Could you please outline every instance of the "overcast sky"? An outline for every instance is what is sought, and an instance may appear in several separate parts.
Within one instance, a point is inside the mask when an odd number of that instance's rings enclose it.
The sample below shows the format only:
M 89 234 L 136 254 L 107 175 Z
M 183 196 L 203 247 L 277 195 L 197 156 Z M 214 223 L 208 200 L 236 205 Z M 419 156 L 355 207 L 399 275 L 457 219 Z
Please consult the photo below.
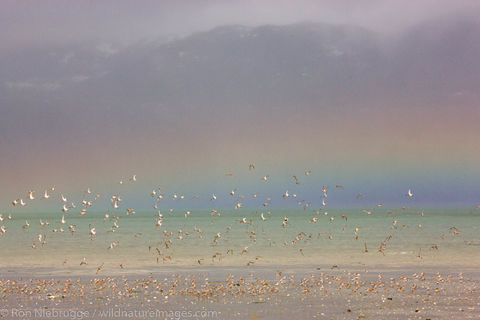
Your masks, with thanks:
M 180 36 L 226 24 L 260 25 L 265 24 L 287 24 L 302 21 L 309 21 L 359 25 L 381 32 L 396 32 L 414 24 L 447 14 L 473 14 L 480 11 L 480 2 L 473 0 L 418 0 L 410 3 L 394 0 L 373 0 L 369 1 L 353 0 L 340 1 L 336 0 L 319 1 L 303 0 L 296 1 L 274 0 L 255 1 L 251 0 L 237 1 L 228 0 L 216 1 L 211 0 L 179 1 L 127 1 L 123 0 L 93 1 L 66 1 L 54 0 L 32 1 L 5 0 L 1 2 L 0 19 L 0 45 L 3 50 L 13 50 L 40 44 L 71 43 L 95 40 L 129 43 L 133 41 L 149 39 L 159 39 L 170 36 Z
M 304 188 L 305 196 L 319 200 L 318 186 L 345 184 L 347 192 L 338 204 L 356 200 L 355 192 L 366 192 L 371 202 L 388 201 L 401 203 L 408 188 L 414 188 L 417 200 L 426 203 L 476 203 L 479 197 L 477 183 L 480 177 L 478 140 L 480 115 L 479 15 L 480 1 L 427 0 L 405 1 L 376 0 L 286 1 L 282 0 L 106 1 L 16 1 L 5 0 L 0 3 L 0 148 L 0 211 L 30 189 L 40 190 L 55 185 L 60 193 L 80 192 L 87 186 L 105 193 L 121 179 L 138 173 L 139 196 L 149 196 L 152 187 L 162 185 L 170 192 L 204 192 L 206 203 L 210 203 L 210 192 L 227 195 L 232 188 L 247 186 L 250 181 L 255 189 L 264 173 L 271 176 L 268 192 L 279 195 L 292 183 L 291 175 L 312 169 L 311 186 Z M 161 45 L 140 41 L 160 41 L 214 28 L 221 25 L 284 25 L 304 21 L 360 26 L 394 39 L 390 42 L 365 29 L 316 26 L 313 37 L 308 25 L 239 32 L 231 31 L 226 38 L 213 32 Z M 238 180 L 225 180 L 225 172 L 238 173 Z M 420 27 L 399 37 L 390 37 L 414 26 Z M 256 162 L 256 172 L 248 171 L 247 164 Z

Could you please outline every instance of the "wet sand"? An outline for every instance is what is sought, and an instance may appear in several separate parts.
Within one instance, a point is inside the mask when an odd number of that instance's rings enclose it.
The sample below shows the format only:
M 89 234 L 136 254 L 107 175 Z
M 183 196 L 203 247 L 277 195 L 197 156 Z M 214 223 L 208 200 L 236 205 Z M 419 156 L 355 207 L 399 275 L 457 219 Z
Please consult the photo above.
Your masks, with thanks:
M 44 270 L 34 270 L 27 268 L 15 270 L 0 269 L 0 312 L 3 319 L 54 319 L 264 319 L 472 319 L 478 319 L 480 312 L 480 272 L 473 267 L 455 268 L 432 266 L 403 266 L 399 267 L 383 266 L 300 265 L 292 267 L 277 266 L 223 267 L 200 266 L 196 268 L 184 267 L 165 267 L 133 273 L 126 270 L 123 274 L 109 275 L 100 270 L 98 274 L 79 273 L 74 269 L 69 273 Z

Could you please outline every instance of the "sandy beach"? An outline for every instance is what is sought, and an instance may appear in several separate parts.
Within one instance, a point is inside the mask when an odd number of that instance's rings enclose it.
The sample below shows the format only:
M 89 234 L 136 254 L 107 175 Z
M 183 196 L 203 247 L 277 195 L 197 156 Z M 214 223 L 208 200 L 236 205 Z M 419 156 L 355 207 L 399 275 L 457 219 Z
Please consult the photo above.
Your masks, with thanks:
M 360 268 L 351 266 L 304 265 L 288 268 L 280 266 L 258 267 L 205 267 L 196 269 L 176 267 L 153 271 L 146 276 L 128 273 L 111 276 L 103 274 L 92 276 L 71 274 L 67 275 L 55 275 L 41 270 L 36 277 L 31 277 L 31 269 L 16 273 L 1 269 L 2 278 L 0 282 L 1 300 L 1 317 L 7 319 L 55 319 L 149 319 L 361 319 L 477 319 L 480 306 L 480 273 L 472 267 L 461 270 L 435 266 L 388 268 L 384 266 Z

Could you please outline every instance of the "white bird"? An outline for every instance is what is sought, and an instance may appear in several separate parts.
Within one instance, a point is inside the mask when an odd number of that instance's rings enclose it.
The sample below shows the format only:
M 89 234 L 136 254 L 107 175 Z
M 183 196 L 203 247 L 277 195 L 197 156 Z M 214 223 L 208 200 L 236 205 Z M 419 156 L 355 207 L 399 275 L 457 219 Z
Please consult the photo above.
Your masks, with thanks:
M 408 191 L 405 195 L 405 196 L 412 197 L 413 195 L 413 191 L 412 193 L 411 189 L 408 189 Z
M 29 190 L 28 192 L 28 196 L 27 198 L 31 200 L 34 200 L 35 198 L 33 195 L 33 193 L 36 191 L 32 190 Z
M 89 224 L 90 230 L 89 232 L 90 238 L 94 237 L 96 235 L 96 231 L 94 226 L 93 228 L 91 224 Z
M 12 201 L 12 205 L 15 206 L 18 204 L 19 204 L 19 199 L 14 200 Z
M 289 193 L 287 189 L 284 194 L 283 193 L 282 197 L 285 198 L 289 197 Z
M 263 181 L 267 181 L 269 176 L 267 175 L 263 176 L 262 179 Z
M 217 198 L 215 194 L 212 194 L 211 200 L 216 200 Z
M 132 182 L 136 182 L 137 178 L 136 180 L 136 174 L 134 174 L 129 180 Z
M 26 204 L 23 199 L 20 199 L 19 205 L 20 204 L 21 206 L 25 206 Z
M 0 232 L 2 235 L 6 233 L 7 228 L 3 225 L 0 227 Z
M 42 196 L 42 199 L 46 199 L 50 198 L 50 196 L 47 191 L 46 189 L 44 192 L 43 198 Z
M 262 212 L 260 216 L 263 222 L 264 221 L 267 219 L 265 218 L 263 213 Z
M 82 261 L 81 260 L 80 265 L 86 265 L 87 263 L 85 256 Z
M 67 202 L 67 198 L 62 194 L 61 193 L 61 198 L 62 202 L 66 203 Z
M 29 227 L 29 224 L 27 220 L 24 226 L 23 224 L 23 227 L 21 228 L 26 229 Z
M 66 223 L 65 218 L 64 214 L 63 216 L 62 214 L 61 224 L 65 224 Z
M 67 204 L 64 204 L 62 210 L 63 212 L 67 212 L 69 210 L 66 205 Z

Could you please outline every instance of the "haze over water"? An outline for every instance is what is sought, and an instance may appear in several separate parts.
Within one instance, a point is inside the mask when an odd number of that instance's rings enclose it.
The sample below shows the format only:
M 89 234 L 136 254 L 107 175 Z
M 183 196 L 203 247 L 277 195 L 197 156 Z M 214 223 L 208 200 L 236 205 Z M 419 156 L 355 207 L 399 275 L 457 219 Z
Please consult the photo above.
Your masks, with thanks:
M 145 195 L 145 202 L 151 202 L 157 209 L 133 211 L 122 203 L 128 203 L 128 190 L 134 189 L 137 182 L 126 182 L 125 191 L 118 193 L 121 198 L 117 209 L 113 199 L 110 208 L 100 211 L 83 206 L 59 213 L 54 210 L 25 212 L 15 208 L 10 220 L 3 216 L 7 231 L 2 236 L 4 249 L 1 267 L 11 268 L 40 268 L 61 273 L 73 271 L 88 272 L 100 265 L 111 274 L 144 270 L 160 270 L 166 267 L 181 266 L 195 269 L 207 266 L 227 266 L 262 265 L 295 267 L 304 265 L 383 266 L 396 267 L 416 265 L 431 266 L 474 266 L 477 262 L 479 209 L 470 207 L 416 207 L 407 205 L 416 201 L 403 194 L 405 206 L 391 208 L 380 203 L 372 207 L 351 206 L 330 206 L 325 203 L 336 194 L 345 192 L 344 188 L 336 188 L 321 196 L 325 206 L 312 207 L 310 201 L 298 200 L 301 196 L 292 192 L 267 199 L 258 199 L 258 194 L 211 194 L 211 209 L 187 208 L 183 206 L 184 194 L 156 192 L 153 196 Z M 221 202 L 220 197 L 238 207 L 219 208 L 214 205 Z M 29 200 L 29 207 L 36 202 L 54 204 L 59 200 Z M 264 202 L 257 207 L 243 207 L 243 203 Z M 270 206 L 273 201 L 285 204 L 285 208 Z M 94 195 L 85 193 L 85 201 L 91 201 Z M 94 236 L 89 232 L 93 226 L 97 232 Z M 88 266 L 80 267 L 82 261 L 88 261 Z M 58 194 L 51 193 L 49 197 L 56 198 Z M 186 195 L 197 200 L 198 195 Z M 359 202 L 364 195 L 358 194 Z

